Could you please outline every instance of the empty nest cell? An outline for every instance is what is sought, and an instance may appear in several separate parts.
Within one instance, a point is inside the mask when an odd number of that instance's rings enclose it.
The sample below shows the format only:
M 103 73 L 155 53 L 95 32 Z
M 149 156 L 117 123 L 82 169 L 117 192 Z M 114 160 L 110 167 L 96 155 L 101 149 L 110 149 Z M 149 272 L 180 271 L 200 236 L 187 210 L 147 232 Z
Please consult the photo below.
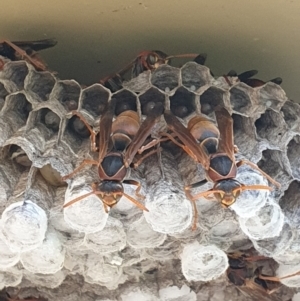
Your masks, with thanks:
M 164 92 L 169 92 L 173 90 L 179 86 L 179 82 L 180 70 L 177 68 L 172 67 L 168 65 L 161 65 L 160 67 L 155 70 L 152 74 L 151 81 L 152 85 L 156 87 Z
M 300 180 L 300 136 L 296 135 L 293 139 L 291 139 L 287 146 L 287 157 L 288 157 L 292 172 L 293 176 L 297 179 Z
M 210 115 L 215 109 L 218 105 L 224 106 L 224 96 L 225 92 L 222 90 L 216 87 L 210 87 L 210 88 L 206 90 L 202 95 L 201 93 L 200 100 L 201 112 L 206 115 Z
M 251 105 L 251 100 L 249 95 L 252 95 L 245 92 L 245 91 L 246 84 L 243 84 L 243 89 L 241 89 L 237 86 L 234 87 L 230 89 L 230 102 L 233 110 L 239 113 L 246 114 L 247 112 L 250 108 L 252 104 Z M 251 89 L 250 87 L 246 89 L 246 92 L 247 91 Z
M 56 83 L 50 96 L 50 99 L 58 100 L 65 108 L 68 111 L 76 110 L 78 107 L 79 98 L 80 94 L 81 88 L 78 83 L 72 80 L 66 80 L 64 81 L 60 81 Z
M 160 103 L 165 104 L 165 94 L 164 94 L 157 89 L 152 87 L 144 93 L 139 96 L 139 100 L 141 105 L 141 109 L 142 115 L 148 115 L 149 111 L 153 108 L 156 103 Z
M 49 72 L 38 72 L 34 70 L 31 70 L 28 75 L 25 81 L 24 90 L 25 88 L 26 93 L 36 101 L 38 102 L 42 102 L 48 100 L 51 92 L 55 84 L 55 79 L 53 75 Z
M 193 112 L 194 112 L 196 108 L 195 103 L 195 96 L 194 94 L 183 87 L 179 87 L 181 88 L 177 89 L 174 95 L 170 97 L 170 108 L 173 114 L 181 118 L 187 117 L 189 115 Z
M 10 93 L 5 89 L 5 88 L 3 83 L 0 82 L 0 112 L 2 108 L 3 108 L 6 96 Z
M 280 147 L 280 146 L 283 147 L 284 142 L 282 138 L 286 132 L 286 125 L 281 114 L 276 112 L 272 110 L 266 110 L 264 114 L 262 114 L 260 118 L 255 121 L 256 132 L 259 137 L 265 139 L 272 141 L 273 144 L 275 144 Z
M 116 103 L 115 115 L 117 116 L 121 113 L 127 110 L 137 111 L 137 96 L 133 93 L 128 90 L 125 90 L 125 89 L 118 92 L 113 95 L 113 98 L 117 100 Z
M 283 113 L 283 117 L 286 123 L 290 129 L 298 132 L 299 134 L 300 132 L 300 124 L 299 120 L 300 116 L 300 107 L 298 103 L 295 103 L 291 101 L 288 101 L 282 106 L 281 111 Z
M 7 80 L 11 82 L 15 85 L 16 89 L 16 90 L 9 92 L 15 92 L 24 88 L 24 81 L 28 73 L 29 72 L 28 67 L 25 61 L 20 61 L 16 62 L 7 62 L 4 66 L 3 70 L 0 73 L 0 79 L 2 78 Z
M 83 142 L 83 141 L 88 139 L 90 135 L 89 131 L 85 125 L 80 119 L 78 116 L 72 116 L 72 118 L 68 120 L 67 121 L 65 129 L 63 135 L 62 140 L 66 142 L 74 151 L 74 152 L 78 151 Z
M 17 118 L 15 119 L 11 119 L 11 123 L 13 124 L 14 122 L 23 124 L 24 126 L 26 122 L 30 112 L 32 110 L 32 106 L 31 104 L 23 93 L 16 93 L 18 94 L 14 94 L 10 95 L 6 98 L 5 105 L 2 111 L 3 115 L 7 117 L 11 115 L 11 118 Z
M 107 103 L 110 97 L 110 92 L 101 85 L 99 84 L 95 84 L 83 90 L 81 96 L 80 102 L 81 104 L 81 108 L 85 110 L 91 115 L 96 118 L 100 116 L 104 111 Z
M 284 193 L 284 194 L 280 200 L 279 204 L 283 211 L 285 215 L 288 219 L 291 225 L 292 226 L 297 228 L 298 230 L 300 227 L 300 212 L 299 199 L 300 183 L 300 182 L 296 180 L 291 182 L 288 188 Z
M 188 63 L 184 65 L 181 69 L 181 75 L 182 85 L 186 87 L 188 89 L 192 91 L 196 91 L 200 89 L 202 87 L 207 85 L 211 83 L 212 79 L 211 75 L 210 74 L 210 70 L 206 67 L 198 64 L 194 62 L 188 62 Z

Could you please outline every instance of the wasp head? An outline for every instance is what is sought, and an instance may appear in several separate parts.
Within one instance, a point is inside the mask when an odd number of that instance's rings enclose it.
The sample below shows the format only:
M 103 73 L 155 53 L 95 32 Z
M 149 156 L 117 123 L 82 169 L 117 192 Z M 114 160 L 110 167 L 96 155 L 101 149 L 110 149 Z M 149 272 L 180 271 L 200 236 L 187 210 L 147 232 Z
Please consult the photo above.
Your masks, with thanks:
M 103 180 L 99 185 L 97 190 L 101 192 L 103 192 L 97 196 L 103 201 L 103 203 L 109 207 L 112 207 L 117 204 L 123 195 L 124 190 L 123 187 L 122 183 L 118 181 L 107 181 Z
M 147 64 L 150 68 L 151 69 L 155 69 L 159 67 L 160 65 L 165 64 L 168 62 L 167 55 L 164 53 L 160 51 L 154 51 L 152 52 L 151 52 L 147 55 L 146 60 Z
M 223 206 L 227 208 L 228 207 L 232 205 L 236 200 L 239 195 L 240 195 L 242 184 L 237 181 L 238 180 L 232 179 L 228 179 L 224 180 L 218 181 L 213 190 L 213 191 L 216 190 L 214 194 L 217 200 L 220 201 Z

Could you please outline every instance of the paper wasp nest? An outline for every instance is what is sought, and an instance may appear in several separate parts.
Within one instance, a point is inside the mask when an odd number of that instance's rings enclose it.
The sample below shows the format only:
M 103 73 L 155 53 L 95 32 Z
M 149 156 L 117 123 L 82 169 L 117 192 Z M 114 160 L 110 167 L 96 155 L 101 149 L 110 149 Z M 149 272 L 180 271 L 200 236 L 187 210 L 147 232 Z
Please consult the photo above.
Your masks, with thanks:
M 226 253 L 250 249 L 253 245 L 262 255 L 274 258 L 280 266 L 281 276 L 300 267 L 300 208 L 298 204 L 300 196 L 300 105 L 288 100 L 280 86 L 270 82 L 256 89 L 238 81 L 230 87 L 223 77 L 214 79 L 206 67 L 191 61 L 179 69 L 164 64 L 153 72 L 148 71 L 124 84 L 124 89 L 113 93 L 98 83 L 84 89 L 75 80 L 59 80 L 48 72 L 38 72 L 24 61 L 13 62 L 7 61 L 0 75 L 0 145 L 1 149 L 0 172 L 0 208 L 2 213 L 0 239 L 0 288 L 21 286 L 23 294 L 46 297 L 50 300 L 111 300 L 148 300 L 253 300 L 241 294 L 227 279 L 224 273 L 228 266 Z M 141 182 L 148 212 L 144 213 L 124 199 L 107 214 L 96 196 L 62 210 L 64 202 L 91 190 L 91 183 L 98 180 L 95 168 L 87 167 L 66 184 L 60 180 L 60 175 L 67 175 L 86 158 L 91 158 L 89 133 L 78 118 L 67 113 L 77 109 L 96 129 L 106 104 L 113 98 L 117 98 L 116 114 L 129 109 L 137 111 L 142 119 L 155 102 L 161 102 L 185 123 L 194 115 L 201 112 L 214 119 L 214 108 L 218 105 L 225 106 L 234 118 L 235 143 L 239 149 L 239 155 L 257 164 L 283 186 L 270 192 L 256 191 L 245 192 L 230 209 L 223 209 L 218 202 L 201 199 L 197 201 L 199 214 L 197 231 L 191 231 L 192 208 L 183 191 L 183 186 L 204 178 L 203 168 L 176 147 L 167 143 L 162 152 L 160 161 L 153 155 L 136 170 L 131 170 L 131 177 Z M 268 184 L 261 175 L 244 166 L 239 169 L 239 180 L 244 181 L 248 178 L 255 183 Z M 283 287 L 275 294 L 287 301 L 293 295 L 294 289 Z M 153 129 L 153 138 L 167 128 L 162 116 L 160 121 Z M 284 282 L 288 287 L 300 287 L 300 276 Z M 133 194 L 133 190 L 125 184 L 128 194 Z M 212 188 L 209 182 L 203 189 Z

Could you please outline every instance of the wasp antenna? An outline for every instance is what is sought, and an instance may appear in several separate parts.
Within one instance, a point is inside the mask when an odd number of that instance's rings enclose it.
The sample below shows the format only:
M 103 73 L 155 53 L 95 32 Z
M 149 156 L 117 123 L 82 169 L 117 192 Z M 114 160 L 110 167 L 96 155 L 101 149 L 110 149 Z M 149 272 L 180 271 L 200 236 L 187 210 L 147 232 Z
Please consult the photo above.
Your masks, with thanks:
M 89 196 L 93 194 L 98 194 L 94 191 L 92 191 L 88 193 L 78 197 L 63 205 L 63 208 L 69 207 L 71 205 Z
M 268 186 L 262 185 L 249 185 L 247 186 L 243 186 L 235 188 L 233 191 L 237 191 L 250 190 L 267 190 L 272 191 L 272 188 Z
M 195 58 L 200 54 L 181 54 L 179 55 L 172 55 L 167 57 L 166 60 L 173 58 Z
M 220 190 L 207 190 L 209 191 L 201 192 L 191 197 L 188 194 L 188 198 L 192 201 L 194 201 L 202 197 L 205 197 L 211 194 L 218 193 L 224 193 L 224 191 Z M 187 194 L 187 190 L 189 190 L 189 188 L 185 188 Z
M 149 212 L 149 211 L 144 205 L 140 203 L 132 197 L 125 193 L 122 194 L 126 197 L 126 198 L 132 202 L 138 207 L 142 210 Z

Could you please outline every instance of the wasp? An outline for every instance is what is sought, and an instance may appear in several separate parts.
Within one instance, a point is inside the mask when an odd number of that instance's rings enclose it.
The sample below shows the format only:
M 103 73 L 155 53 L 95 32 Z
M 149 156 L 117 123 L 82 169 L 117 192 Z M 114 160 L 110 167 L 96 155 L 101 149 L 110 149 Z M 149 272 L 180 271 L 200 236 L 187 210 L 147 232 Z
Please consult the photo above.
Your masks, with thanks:
M 247 164 L 258 171 L 276 186 L 280 187 L 280 184 L 275 181 L 255 164 L 247 160 L 242 160 L 236 163 L 235 154 L 238 148 L 234 145 L 233 130 L 233 121 L 228 111 L 225 108 L 218 106 L 215 112 L 218 127 L 211 121 L 203 116 L 195 116 L 189 122 L 187 128 L 169 111 L 165 111 L 164 116 L 166 123 L 173 134 L 165 133 L 160 134 L 167 137 L 180 147 L 198 163 L 202 165 L 206 172 L 206 180 L 194 183 L 185 187 L 186 196 L 191 200 L 194 210 L 194 218 L 193 229 L 196 229 L 197 215 L 196 200 L 202 197 L 207 197 L 212 194 L 226 208 L 233 204 L 242 191 L 247 190 L 272 190 L 269 186 L 259 185 L 245 185 L 236 180 L 237 168 L 243 164 Z M 208 180 L 214 183 L 213 188 L 207 191 L 192 195 L 190 190 L 203 185 Z M 177 142 L 176 137 L 181 141 Z
M 280 285 L 280 279 L 276 277 L 263 276 L 262 272 L 263 266 L 262 261 L 269 261 L 273 259 L 262 256 L 249 256 L 245 254 L 239 253 L 234 254 L 228 254 L 229 267 L 226 272 L 227 277 L 229 281 L 233 284 L 240 290 L 245 293 L 254 300 L 267 301 L 278 301 L 283 299 L 273 294 L 274 292 L 279 289 Z
M 11 60 L 25 60 L 34 66 L 37 71 L 43 71 L 47 70 L 47 66 L 43 60 L 40 57 L 37 52 L 54 46 L 58 43 L 55 39 L 43 39 L 45 40 L 29 41 L 17 41 L 13 42 L 6 40 L 0 41 L 0 55 L 8 58 Z M 3 62 L 2 68 L 4 64 Z
M 96 165 L 98 168 L 98 173 L 100 181 L 92 185 L 92 191 L 73 200 L 64 205 L 65 208 L 93 194 L 97 195 L 104 205 L 105 211 L 117 204 L 121 197 L 124 196 L 142 210 L 148 211 L 146 207 L 124 192 L 123 184 L 129 184 L 137 187 L 135 192 L 138 197 L 142 197 L 139 193 L 141 186 L 139 182 L 134 180 L 128 179 L 124 180 L 127 174 L 129 168 L 135 156 L 145 141 L 147 137 L 151 134 L 151 130 L 155 123 L 157 118 L 161 117 L 163 110 L 163 104 L 157 103 L 149 113 L 141 125 L 139 123 L 139 117 L 137 112 L 128 110 L 123 112 L 117 116 L 114 122 L 112 121 L 115 112 L 116 100 L 112 99 L 109 103 L 105 112 L 100 121 L 99 143 L 97 148 L 96 139 L 96 134 L 93 130 L 80 114 L 74 112 L 83 122 L 91 133 L 92 150 L 99 152 L 98 160 L 92 160 L 86 159 L 72 172 L 61 179 L 65 180 L 71 178 L 86 165 Z M 153 149 L 145 155 L 143 159 L 158 151 Z
M 203 57 L 197 54 L 187 54 L 173 55 L 169 56 L 163 52 L 158 50 L 153 51 L 143 51 L 138 54 L 136 58 L 123 68 L 119 71 L 112 75 L 106 77 L 101 80 L 100 79 L 100 83 L 110 89 L 114 92 L 122 88 L 123 77 L 131 68 L 131 76 L 132 78 L 136 77 L 143 72 L 148 70 L 152 71 L 156 69 L 161 65 L 168 64 L 171 58 L 194 58 L 204 64 L 206 57 L 203 53 Z
M 240 74 L 237 74 L 236 71 L 232 70 L 228 72 L 226 76 L 225 74 L 224 77 L 226 81 L 229 85 L 230 86 L 232 85 L 228 77 L 238 77 L 239 81 L 244 83 L 251 87 L 255 88 L 258 87 L 262 86 L 267 83 L 266 82 L 259 79 L 253 78 L 251 78 L 259 72 L 256 70 L 252 70 L 246 71 Z M 272 82 L 278 85 L 280 85 L 282 82 L 282 78 L 278 77 L 268 81 L 268 82 Z

